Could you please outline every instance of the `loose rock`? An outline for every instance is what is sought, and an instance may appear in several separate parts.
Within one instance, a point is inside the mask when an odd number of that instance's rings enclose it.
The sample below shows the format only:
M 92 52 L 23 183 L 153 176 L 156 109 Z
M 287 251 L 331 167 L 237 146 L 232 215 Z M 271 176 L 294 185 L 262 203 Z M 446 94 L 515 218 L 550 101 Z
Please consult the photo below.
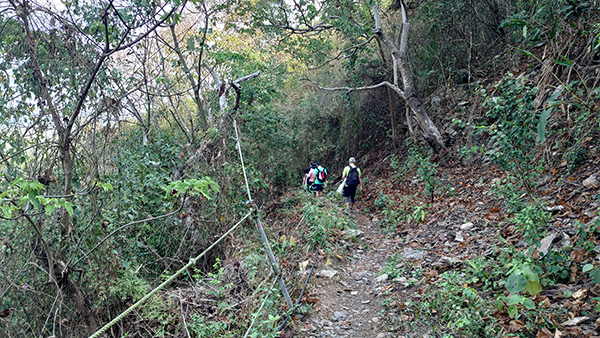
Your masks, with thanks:
M 322 270 L 318 272 L 317 275 L 318 276 L 326 278 L 332 278 L 339 272 L 336 270 Z
M 461 230 L 465 231 L 469 231 L 473 229 L 474 225 L 472 222 L 469 222 L 462 224 L 460 227 Z
M 342 311 L 335 311 L 331 319 L 333 322 L 341 320 L 343 321 L 344 320 L 348 317 L 346 313 Z
M 553 242 L 558 235 L 557 233 L 553 233 L 540 241 L 539 252 L 543 256 L 545 256 L 548 252 Z
M 376 282 L 380 283 L 384 282 L 388 280 L 388 274 L 384 274 L 376 278 Z
M 464 238 L 461 231 L 458 231 L 456 235 L 454 240 L 457 242 L 464 242 Z
M 410 261 L 422 259 L 425 255 L 425 252 L 421 250 L 415 250 L 407 248 L 406 247 L 403 251 L 403 258 Z
M 344 230 L 342 233 L 343 238 L 348 241 L 355 240 L 364 236 L 364 232 L 356 229 L 346 229 L 348 230 Z
M 595 173 L 585 180 L 583 181 L 583 185 L 587 188 L 593 189 L 597 189 L 599 187 L 600 183 L 597 178 Z

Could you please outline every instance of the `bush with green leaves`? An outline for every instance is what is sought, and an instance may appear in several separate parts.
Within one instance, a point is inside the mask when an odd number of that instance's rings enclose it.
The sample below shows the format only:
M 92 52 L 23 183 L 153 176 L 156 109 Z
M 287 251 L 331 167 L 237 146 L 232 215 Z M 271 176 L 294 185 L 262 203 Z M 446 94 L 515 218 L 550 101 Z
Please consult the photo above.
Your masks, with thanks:
M 516 2 L 517 6 L 516 11 L 505 19 L 502 23 L 501 27 L 506 28 L 512 28 L 513 37 L 519 42 L 534 46 L 540 46 L 558 38 L 570 23 L 584 16 L 590 17 L 598 14 L 591 1 L 549 0 L 535 0 L 533 1 L 524 1 Z
M 467 336 L 489 337 L 494 336 L 501 330 L 496 324 L 489 302 L 480 292 L 470 285 L 477 282 L 477 278 L 467 273 L 463 273 L 456 271 L 449 271 L 440 275 L 440 281 L 437 283 L 438 289 L 428 293 L 428 296 L 421 300 L 420 306 L 423 315 L 427 315 L 431 316 L 434 312 L 440 314 L 442 322 L 454 332 Z
M 321 247 L 325 249 L 329 248 L 331 244 L 331 240 L 337 232 L 350 228 L 356 228 L 356 225 L 350 217 L 339 212 L 339 208 L 334 208 L 328 200 L 318 200 L 305 203 L 301 210 L 310 229 L 307 240 L 308 243 L 315 247 Z
M 491 97 L 487 96 L 484 105 L 487 109 L 486 114 L 488 121 L 487 125 L 479 127 L 480 132 L 485 131 L 489 133 L 490 139 L 486 153 L 490 158 L 510 175 L 515 177 L 520 186 L 529 193 L 533 192 L 541 163 L 534 160 L 537 140 L 544 137 L 539 125 L 542 121 L 540 117 L 542 112 L 537 109 L 534 102 L 538 90 L 528 84 L 524 80 L 509 73 L 497 86 L 495 90 L 499 95 Z M 482 95 L 487 95 L 483 89 Z

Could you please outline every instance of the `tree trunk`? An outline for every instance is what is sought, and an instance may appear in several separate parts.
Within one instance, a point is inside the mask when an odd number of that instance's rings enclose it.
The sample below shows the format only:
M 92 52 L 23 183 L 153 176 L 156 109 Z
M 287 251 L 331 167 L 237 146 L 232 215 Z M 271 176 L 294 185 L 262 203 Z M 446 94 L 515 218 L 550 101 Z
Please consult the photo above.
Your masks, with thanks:
M 402 20 L 402 30 L 399 49 L 390 38 L 383 32 L 379 13 L 379 9 L 376 5 L 372 7 L 376 26 L 374 32 L 378 40 L 380 40 L 390 49 L 392 57 L 397 63 L 398 69 L 402 78 L 403 86 L 402 95 L 401 95 L 411 109 L 420 128 L 423 132 L 426 140 L 437 151 L 445 147 L 441 136 L 438 129 L 429 117 L 418 98 L 408 64 L 406 53 L 408 44 L 409 24 L 406 14 L 406 4 L 401 0 Z M 394 78 L 396 79 L 397 75 L 395 70 Z
M 394 93 L 391 88 L 387 87 L 388 101 L 389 108 L 390 112 L 390 118 L 392 134 L 393 142 L 395 149 L 398 149 L 399 145 L 398 134 L 398 128 L 397 115 L 394 103 Z M 381 44 L 381 40 L 377 39 L 380 55 L 381 56 L 384 67 L 389 68 L 389 63 L 386 58 Z M 388 79 L 388 81 L 393 81 L 393 79 Z

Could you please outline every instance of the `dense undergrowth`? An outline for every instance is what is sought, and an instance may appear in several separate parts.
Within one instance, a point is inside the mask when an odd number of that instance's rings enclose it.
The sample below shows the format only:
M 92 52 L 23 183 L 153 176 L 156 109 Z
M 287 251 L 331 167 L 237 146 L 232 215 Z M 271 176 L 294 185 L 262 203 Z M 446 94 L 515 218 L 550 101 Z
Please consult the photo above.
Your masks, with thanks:
M 598 317 L 600 267 L 597 260 L 599 225 L 592 204 L 599 202 L 595 184 L 563 197 L 566 186 L 597 172 L 600 94 L 600 34 L 598 1 L 414 1 L 409 14 L 415 18 L 410 52 L 412 70 L 432 115 L 445 137 L 449 153 L 435 154 L 408 135 L 407 121 L 397 122 L 394 115 L 404 104 L 380 91 L 332 96 L 300 81 L 302 67 L 279 54 L 279 47 L 270 49 L 240 33 L 238 46 L 215 47 L 207 53 L 230 79 L 261 70 L 265 75 L 244 86 L 239 118 L 242 136 L 237 145 L 232 128 L 232 115 L 215 113 L 213 126 L 201 131 L 201 114 L 218 110 L 216 100 L 199 105 L 194 116 L 190 97 L 170 107 L 154 97 L 140 106 L 115 100 L 121 69 L 101 69 L 101 77 L 91 82 L 88 117 L 76 123 L 78 134 L 70 138 L 73 172 L 66 172 L 60 150 L 66 144 L 49 135 L 50 119 L 38 85 L 46 83 L 32 74 L 29 50 L 13 41 L 26 41 L 21 22 L 2 15 L 3 85 L 0 152 L 1 158 L 0 291 L 1 336 L 82 336 L 118 315 L 208 246 L 248 211 L 244 175 L 237 151 L 241 146 L 245 155 L 249 189 L 263 209 L 268 236 L 293 296 L 298 296 L 306 264 L 314 252 L 332 261 L 343 248 L 335 240 L 342 230 L 356 226 L 331 196 L 318 201 L 302 192 L 284 193 L 298 182 L 300 170 L 310 160 L 323 160 L 333 173 L 350 156 L 360 157 L 369 178 L 378 177 L 378 151 L 389 153 L 394 176 L 376 194 L 363 212 L 377 213 L 386 234 L 392 237 L 427 225 L 452 207 L 438 202 L 455 198 L 459 191 L 446 172 L 449 165 L 501 168 L 502 174 L 494 181 L 482 178 L 503 217 L 488 224 L 497 242 L 478 257 L 461 258 L 460 265 L 435 269 L 435 277 L 418 267 L 403 267 L 399 253 L 392 255 L 384 273 L 419 290 L 420 296 L 386 301 L 398 314 L 390 325 L 410 329 L 406 316 L 420 319 L 443 334 L 458 336 L 543 336 L 564 329 L 560 323 L 575 316 Z M 251 337 L 273 337 L 287 309 L 276 284 L 271 290 L 270 265 L 255 229 L 250 224 L 218 246 L 157 297 L 109 331 L 109 336 L 150 336 L 239 337 L 255 319 Z M 74 26 L 69 30 L 38 31 L 40 60 L 48 59 L 49 78 L 64 109 L 77 104 L 71 97 L 78 97 L 99 43 L 76 48 L 69 44 Z M 390 77 L 375 45 L 332 62 L 332 67 L 318 67 L 310 78 L 359 86 Z M 165 90 L 162 86 L 182 74 L 179 56 L 170 56 L 175 78 L 144 79 L 157 94 Z M 566 244 L 543 253 L 536 248 L 544 238 L 555 233 Z M 400 16 L 396 1 L 385 2 L 391 31 Z M 203 51 L 196 34 L 187 39 L 187 58 Z M 326 42 L 321 47 L 346 50 L 355 40 Z M 401 195 L 394 191 L 405 182 L 421 187 Z M 560 290 L 562 308 L 549 301 L 548 292 Z M 557 224 L 554 208 L 565 207 L 562 217 L 573 222 Z M 393 122 L 400 132 L 395 140 L 389 132 Z M 370 30 L 348 22 L 351 31 Z M 586 206 L 569 206 L 581 196 Z M 72 174 L 66 193 L 62 178 Z M 76 63 L 64 67 L 56 60 L 72 60 Z

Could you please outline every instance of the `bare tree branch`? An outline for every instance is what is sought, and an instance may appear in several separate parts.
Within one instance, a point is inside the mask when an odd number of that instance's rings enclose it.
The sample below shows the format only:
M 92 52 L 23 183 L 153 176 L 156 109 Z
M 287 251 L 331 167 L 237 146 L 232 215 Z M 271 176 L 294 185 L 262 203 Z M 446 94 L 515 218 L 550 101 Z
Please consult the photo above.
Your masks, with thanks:
M 386 86 L 392 89 L 402 97 L 405 93 L 397 86 L 387 81 L 383 81 L 377 84 L 368 86 L 356 87 L 324 87 L 320 85 L 316 82 L 310 79 L 304 78 L 302 80 L 311 82 L 321 90 L 332 91 L 348 91 L 346 92 L 359 91 L 370 90 Z

